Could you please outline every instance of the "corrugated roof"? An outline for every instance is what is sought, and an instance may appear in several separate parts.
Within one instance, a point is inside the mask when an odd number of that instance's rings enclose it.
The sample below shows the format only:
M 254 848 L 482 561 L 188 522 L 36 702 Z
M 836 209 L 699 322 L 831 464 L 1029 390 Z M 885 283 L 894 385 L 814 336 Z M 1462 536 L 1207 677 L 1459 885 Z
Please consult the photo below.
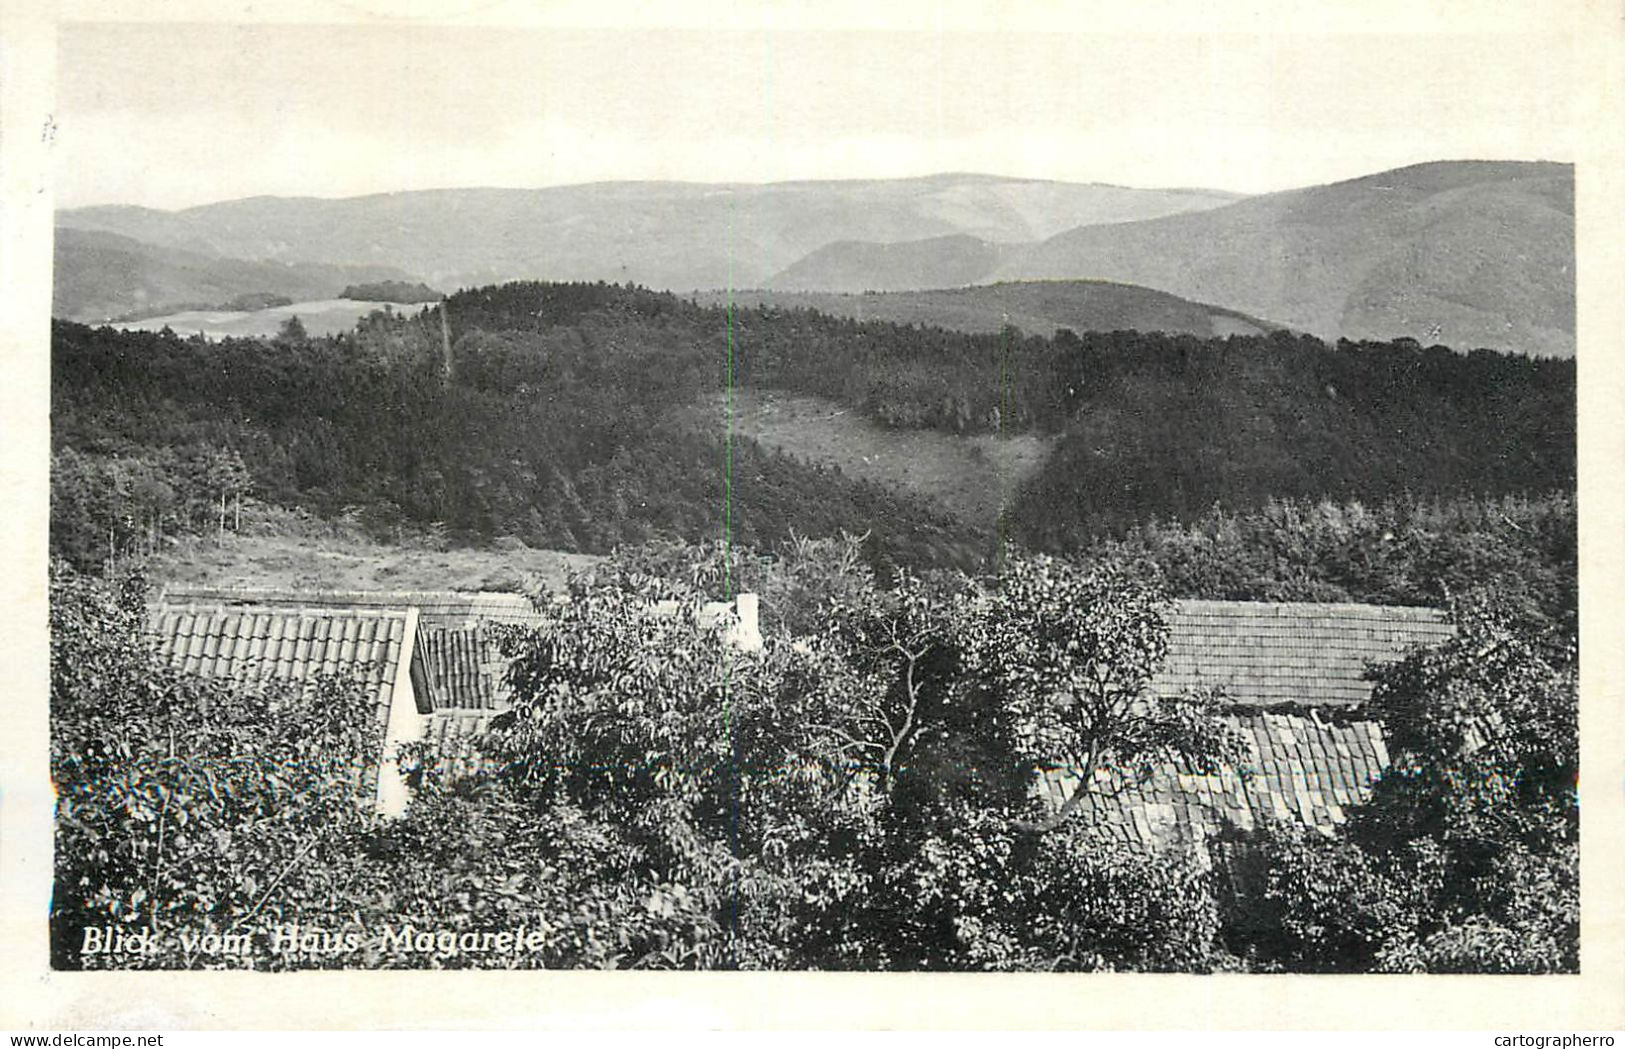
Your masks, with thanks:
M 1363 678 L 1369 665 L 1393 662 L 1411 648 L 1443 641 L 1454 631 L 1444 613 L 1435 609 L 1351 604 L 1283 603 L 1186 600 L 1177 602 L 1169 619 L 1169 651 L 1163 667 L 1150 684 L 1155 692 L 1171 694 L 1218 687 L 1234 702 L 1258 705 L 1292 702 L 1310 705 L 1354 705 L 1369 699 L 1372 684 Z
M 381 716 L 385 718 L 404 647 L 409 613 L 398 609 L 299 609 L 232 606 L 160 605 L 150 611 L 147 627 L 158 651 L 183 671 L 216 678 L 305 682 L 323 675 L 355 674 L 378 694 Z
M 1160 767 L 1144 782 L 1129 782 L 1109 770 L 1097 770 L 1093 794 L 1072 817 L 1087 822 L 1094 834 L 1144 847 L 1165 847 L 1202 842 L 1226 824 L 1248 831 L 1265 819 L 1287 820 L 1328 833 L 1347 820 L 1348 810 L 1368 798 L 1371 785 L 1389 763 L 1379 724 L 1369 720 L 1340 724 L 1317 718 L 1267 712 L 1226 718 L 1243 739 L 1249 755 L 1246 764 L 1203 775 L 1174 766 Z M 1071 795 L 1079 783 L 1075 770 L 1051 770 L 1042 775 L 1041 790 L 1057 808 Z

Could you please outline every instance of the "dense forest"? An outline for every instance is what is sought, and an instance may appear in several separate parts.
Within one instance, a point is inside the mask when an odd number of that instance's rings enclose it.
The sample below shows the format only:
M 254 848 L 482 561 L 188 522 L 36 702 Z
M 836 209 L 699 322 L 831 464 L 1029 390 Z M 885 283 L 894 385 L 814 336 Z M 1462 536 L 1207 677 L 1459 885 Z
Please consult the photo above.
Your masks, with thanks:
M 797 535 L 868 534 L 873 563 L 976 568 L 997 559 L 1006 544 L 1085 557 L 1115 551 L 1164 563 L 1175 591 L 1191 595 L 1438 603 L 1488 571 L 1543 564 L 1546 577 L 1529 600 L 1550 618 L 1571 602 L 1574 519 L 1574 363 L 1478 351 L 1465 354 L 1408 342 L 1330 345 L 1292 334 L 1203 340 L 1138 332 L 976 335 L 828 317 L 808 310 L 704 308 L 669 294 L 604 284 L 512 284 L 461 292 L 415 315 L 376 313 L 345 336 L 211 341 L 58 323 L 53 332 L 53 550 L 85 568 L 153 548 L 175 533 L 235 527 L 259 505 L 300 506 L 326 518 L 346 513 L 386 538 L 404 526 L 443 526 L 461 543 L 515 536 L 532 546 L 599 553 L 648 541 L 716 539 L 767 550 Z M 886 426 L 1051 434 L 1055 450 L 999 522 L 956 520 L 932 503 L 763 448 L 729 428 L 705 398 L 732 385 L 832 397 Z
M 762 449 L 743 437 L 725 441 L 719 422 L 703 427 L 677 412 L 711 383 L 711 365 L 673 333 L 607 316 L 531 341 L 477 332 L 458 339 L 455 377 L 447 382 L 440 371 L 439 334 L 415 319 L 377 314 L 351 337 L 278 341 L 178 339 L 174 336 L 57 325 L 53 365 L 53 542 L 58 552 L 83 565 L 156 542 L 166 533 L 235 520 L 241 498 L 306 508 L 326 517 L 353 509 L 387 535 L 392 524 L 441 522 L 467 542 L 512 534 L 537 547 L 598 552 L 656 537 L 729 537 L 744 545 L 769 545 L 791 534 L 830 535 L 864 521 L 880 549 L 906 560 L 973 562 L 985 552 L 976 532 L 922 503 Z

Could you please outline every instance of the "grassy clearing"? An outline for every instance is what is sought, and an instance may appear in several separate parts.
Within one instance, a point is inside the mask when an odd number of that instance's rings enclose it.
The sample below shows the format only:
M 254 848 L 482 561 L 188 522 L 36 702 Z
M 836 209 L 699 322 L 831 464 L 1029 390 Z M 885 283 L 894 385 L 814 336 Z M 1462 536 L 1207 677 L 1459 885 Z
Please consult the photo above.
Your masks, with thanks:
M 389 590 L 529 591 L 540 588 L 561 589 L 570 571 L 588 567 L 600 559 L 592 556 L 531 549 L 509 539 L 486 549 L 443 549 L 423 544 L 383 545 L 361 537 L 228 535 L 223 539 L 195 538 L 185 540 L 148 561 L 147 574 L 154 588 L 167 584 L 310 589 Z
M 812 397 L 757 390 L 737 390 L 734 395 L 733 429 L 769 447 L 809 461 L 837 466 L 844 474 L 928 498 L 968 523 L 992 527 L 1021 484 L 1038 471 L 1051 448 L 1050 442 L 1036 436 L 957 436 L 934 431 L 886 429 L 835 402 Z

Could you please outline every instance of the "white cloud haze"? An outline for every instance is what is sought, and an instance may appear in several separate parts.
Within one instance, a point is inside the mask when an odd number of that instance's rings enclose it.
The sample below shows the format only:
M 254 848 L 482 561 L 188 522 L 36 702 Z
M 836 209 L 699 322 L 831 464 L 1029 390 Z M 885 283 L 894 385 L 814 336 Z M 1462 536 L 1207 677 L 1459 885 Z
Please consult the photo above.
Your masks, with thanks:
M 333 196 L 450 186 L 536 186 L 614 179 L 734 181 L 897 176 L 963 171 L 1145 186 L 1204 186 L 1253 192 L 1328 181 L 1424 160 L 1468 157 L 1571 160 L 1575 125 L 1567 42 L 1559 36 L 1173 34 L 506 30 L 490 28 L 90 24 L 65 27 L 59 42 L 56 187 L 58 206 L 117 202 L 173 207 L 257 194 Z

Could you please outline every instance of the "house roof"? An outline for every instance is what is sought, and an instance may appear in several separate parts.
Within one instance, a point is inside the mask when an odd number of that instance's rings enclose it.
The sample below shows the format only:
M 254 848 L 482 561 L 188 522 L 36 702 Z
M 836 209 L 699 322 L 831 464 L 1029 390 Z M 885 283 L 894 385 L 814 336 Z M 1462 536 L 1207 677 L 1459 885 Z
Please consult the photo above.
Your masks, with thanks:
M 1078 814 L 1098 836 L 1148 847 L 1203 841 L 1226 824 L 1247 831 L 1270 819 L 1297 823 L 1329 834 L 1346 820 L 1349 808 L 1364 801 L 1389 760 L 1379 724 L 1373 721 L 1332 722 L 1323 718 L 1265 712 L 1228 716 L 1227 721 L 1240 734 L 1248 755 L 1243 764 L 1203 775 L 1170 765 L 1159 768 L 1144 782 L 1129 783 L 1108 770 L 1097 770 L 1093 796 L 1079 807 Z M 1073 794 L 1080 782 L 1074 770 L 1061 769 L 1043 773 L 1040 790 L 1057 807 Z
M 1218 687 L 1232 702 L 1260 706 L 1291 702 L 1308 705 L 1350 706 L 1368 700 L 1372 686 L 1364 677 L 1369 665 L 1393 662 L 1411 648 L 1443 641 L 1454 631 L 1443 611 L 1425 608 L 1350 604 L 1284 603 L 1187 600 L 1176 602 L 1169 619 L 1169 649 L 1165 663 L 1150 685 L 1160 695 Z
M 244 606 L 158 605 L 149 613 L 148 630 L 158 651 L 181 670 L 219 679 L 310 682 L 320 676 L 354 674 L 378 695 L 381 716 L 385 718 L 403 654 L 408 658 L 415 652 L 413 613 L 399 609 L 300 609 Z
M 546 618 L 525 595 L 504 592 L 311 590 L 193 586 L 171 586 L 162 592 L 159 601 L 215 606 L 224 609 L 250 608 L 342 613 L 370 610 L 416 610 L 419 620 L 416 644 L 426 685 L 436 710 L 492 710 L 507 707 L 509 700 L 504 678 L 509 661 L 499 652 L 491 625 L 536 626 Z M 738 602 L 711 602 L 698 609 L 698 622 L 713 625 L 725 614 L 740 614 L 742 620 L 729 635 L 742 639 L 746 647 L 760 647 L 754 595 L 738 595 Z M 680 606 L 676 601 L 657 604 L 674 613 Z
M 504 677 L 508 661 L 500 652 L 490 631 L 476 625 L 463 627 L 424 626 L 420 628 L 419 643 L 423 658 L 423 666 L 434 696 L 436 710 L 498 710 L 508 706 L 509 699 Z

